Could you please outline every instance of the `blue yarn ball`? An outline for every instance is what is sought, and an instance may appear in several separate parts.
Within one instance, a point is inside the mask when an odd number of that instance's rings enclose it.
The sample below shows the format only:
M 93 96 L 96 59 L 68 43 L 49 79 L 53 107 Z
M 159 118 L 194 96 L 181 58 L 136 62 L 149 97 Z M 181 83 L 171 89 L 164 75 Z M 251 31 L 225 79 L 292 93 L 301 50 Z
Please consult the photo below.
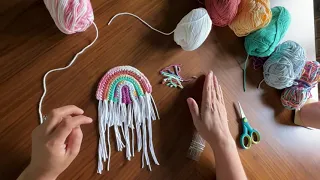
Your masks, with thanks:
M 303 68 L 306 62 L 306 58 L 304 49 L 297 43 L 293 41 L 286 41 L 278 46 L 265 63 L 263 67 L 264 80 L 268 85 L 277 89 L 283 89 L 294 85 L 294 80 L 299 79 L 301 76 Z

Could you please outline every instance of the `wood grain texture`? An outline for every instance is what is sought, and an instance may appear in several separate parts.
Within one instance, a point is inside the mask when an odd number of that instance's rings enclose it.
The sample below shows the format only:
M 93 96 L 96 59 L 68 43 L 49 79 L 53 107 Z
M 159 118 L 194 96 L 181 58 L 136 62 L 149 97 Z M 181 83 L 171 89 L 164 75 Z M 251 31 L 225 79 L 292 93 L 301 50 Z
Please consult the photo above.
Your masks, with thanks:
M 193 127 L 185 99 L 190 96 L 199 97 L 201 90 L 201 81 L 188 83 L 183 90 L 171 89 L 160 84 L 161 78 L 157 71 L 168 65 L 182 63 L 184 76 L 200 76 L 210 70 L 214 71 L 223 87 L 231 132 L 238 143 L 239 118 L 233 102 L 240 101 L 252 126 L 261 132 L 262 142 L 248 150 L 238 150 L 249 179 L 320 179 L 320 132 L 295 126 L 292 121 L 293 113 L 283 108 L 280 102 L 280 93 L 264 85 L 260 91 L 255 88 L 262 78 L 262 72 L 253 70 L 249 66 L 247 92 L 242 92 L 242 71 L 238 65 L 245 57 L 243 39 L 237 38 L 229 28 L 214 27 L 206 42 L 197 51 L 185 52 L 175 44 L 172 36 L 163 36 L 152 31 L 131 17 L 119 17 L 108 27 L 107 22 L 114 14 L 125 11 L 135 13 L 157 28 L 167 32 L 172 31 L 183 16 L 191 10 L 199 6 L 196 0 L 189 1 L 181 0 L 92 0 L 96 23 L 101 34 L 96 44 L 85 52 L 69 70 L 52 74 L 48 79 L 48 93 L 45 99 L 43 113 L 47 113 L 53 108 L 69 104 L 74 104 L 84 109 L 86 115 L 95 119 L 95 123 L 83 127 L 84 138 L 80 154 L 67 170 L 58 179 L 215 179 L 214 157 L 208 146 L 198 163 L 185 158 L 192 137 Z M 58 30 L 41 0 L 11 0 L 0 2 L 0 150 L 0 179 L 15 179 L 30 161 L 31 143 L 30 133 L 39 123 L 37 111 L 38 102 L 42 93 L 42 76 L 50 69 L 67 65 L 73 55 L 94 39 L 95 33 L 93 26 L 85 32 L 72 35 L 65 35 Z M 112 149 L 111 172 L 105 172 L 101 175 L 96 174 L 98 137 L 97 122 L 97 102 L 95 95 L 97 83 L 106 71 L 117 65 L 131 65 L 142 71 L 149 79 L 154 89 L 153 93 L 162 120 L 153 122 L 155 150 L 161 165 L 153 167 L 153 172 L 141 168 L 140 152 L 131 162 L 126 161 L 124 152 L 115 152 L 115 142 Z M 315 60 L 313 13 L 312 0 L 273 0 L 271 6 L 284 5 L 292 14 L 292 24 L 285 38 L 299 42 L 305 49 L 309 60 Z

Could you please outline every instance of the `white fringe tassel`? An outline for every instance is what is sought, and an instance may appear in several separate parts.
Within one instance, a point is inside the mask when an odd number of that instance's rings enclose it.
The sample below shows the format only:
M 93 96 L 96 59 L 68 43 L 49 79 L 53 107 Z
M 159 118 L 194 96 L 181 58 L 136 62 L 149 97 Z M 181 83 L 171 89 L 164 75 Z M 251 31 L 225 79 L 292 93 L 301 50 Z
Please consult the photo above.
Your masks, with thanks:
M 153 160 L 156 165 L 160 165 L 156 157 L 152 140 L 152 120 L 160 119 L 155 103 L 151 94 L 144 94 L 146 95 L 133 100 L 132 104 L 127 105 L 123 103 L 117 102 L 117 103 L 109 101 L 104 100 L 99 102 L 98 107 L 98 119 L 99 131 L 100 139 L 99 137 L 98 156 L 98 168 L 97 172 L 101 174 L 103 170 L 103 163 L 108 159 L 107 169 L 109 172 L 110 166 L 110 162 L 111 152 L 109 134 L 109 128 L 113 126 L 116 138 L 117 150 L 122 151 L 125 147 L 126 151 L 126 157 L 129 161 L 134 155 L 135 144 L 134 139 L 134 129 L 136 130 L 137 138 L 137 149 L 139 153 L 142 149 L 142 169 L 146 163 L 149 168 L 151 172 L 151 166 L 148 153 L 148 145 Z M 131 143 L 130 140 L 130 133 L 129 129 L 131 129 Z M 106 140 L 107 138 L 108 148 L 107 149 Z M 107 137 L 105 135 L 107 130 Z M 124 141 L 121 141 L 123 137 Z

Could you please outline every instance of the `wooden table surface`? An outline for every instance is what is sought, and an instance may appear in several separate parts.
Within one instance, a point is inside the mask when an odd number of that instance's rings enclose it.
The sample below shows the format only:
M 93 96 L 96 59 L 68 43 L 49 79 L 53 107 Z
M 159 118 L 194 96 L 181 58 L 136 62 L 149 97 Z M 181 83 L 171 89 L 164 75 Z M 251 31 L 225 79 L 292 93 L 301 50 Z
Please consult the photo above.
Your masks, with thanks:
M 239 134 L 239 118 L 233 102 L 241 101 L 245 112 L 252 126 L 261 132 L 262 142 L 248 150 L 239 150 L 242 162 L 249 179 L 320 179 L 320 132 L 293 125 L 293 112 L 284 109 L 281 104 L 279 92 L 264 84 L 259 91 L 256 87 L 262 78 L 262 70 L 255 71 L 249 66 L 247 92 L 242 91 L 242 71 L 238 63 L 244 60 L 246 56 L 243 45 L 243 39 L 236 37 L 228 27 L 223 28 L 213 27 L 211 33 L 203 45 L 195 51 L 187 52 L 178 47 L 173 40 L 173 36 L 164 36 L 152 31 L 132 17 L 119 17 L 108 27 L 107 22 L 114 14 L 125 11 L 135 13 L 157 28 L 169 32 L 173 30 L 182 17 L 192 9 L 200 6 L 196 0 L 155 1 L 145 0 L 92 0 L 96 23 L 99 29 L 99 39 L 90 49 L 85 52 L 69 70 L 52 74 L 48 80 L 48 93 L 45 99 L 43 112 L 48 113 L 51 109 L 69 104 L 74 104 L 84 109 L 86 115 L 95 119 L 94 124 L 83 126 L 84 137 L 80 154 L 59 179 L 215 179 L 214 158 L 208 146 L 199 162 L 191 161 L 185 157 L 194 130 L 185 99 L 190 96 L 200 97 L 201 81 L 187 83 L 184 90 L 172 89 L 160 84 L 162 78 L 157 71 L 170 64 L 183 64 L 183 77 L 200 76 L 212 69 L 217 76 L 224 91 L 230 129 L 237 142 Z M 30 161 L 31 143 L 30 133 L 39 123 L 37 107 L 42 91 L 42 78 L 45 72 L 53 68 L 65 66 L 73 56 L 77 52 L 94 39 L 95 31 L 92 26 L 85 32 L 72 35 L 65 35 L 58 30 L 41 0 L 12 0 L 0 2 L 0 145 L 0 179 L 15 179 Z M 111 172 L 106 171 L 101 175 L 96 174 L 98 137 L 97 118 L 97 101 L 94 96 L 98 82 L 105 72 L 118 65 L 131 65 L 142 71 L 149 79 L 154 89 L 153 94 L 162 119 L 153 123 L 153 141 L 161 166 L 153 166 L 153 172 L 140 168 L 141 160 L 139 152 L 131 162 L 126 161 L 124 152 L 112 153 Z M 313 12 L 313 0 L 273 0 L 271 6 L 283 5 L 291 12 L 292 22 L 285 39 L 291 39 L 301 44 L 305 49 L 309 60 L 315 60 Z M 114 152 L 116 144 L 112 143 Z

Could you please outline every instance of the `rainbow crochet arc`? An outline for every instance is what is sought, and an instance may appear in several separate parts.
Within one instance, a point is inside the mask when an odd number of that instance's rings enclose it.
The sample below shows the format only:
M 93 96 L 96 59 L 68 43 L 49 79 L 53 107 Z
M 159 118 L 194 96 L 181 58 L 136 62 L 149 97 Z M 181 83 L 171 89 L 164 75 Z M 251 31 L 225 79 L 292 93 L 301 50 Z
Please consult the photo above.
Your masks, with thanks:
M 128 66 L 118 66 L 108 71 L 102 78 L 99 83 L 96 95 L 98 101 L 98 120 L 99 132 L 98 161 L 98 167 L 97 171 L 100 175 L 104 169 L 104 162 L 108 161 L 107 166 L 108 172 L 110 168 L 111 151 L 110 134 L 110 128 L 113 127 L 117 147 L 117 151 L 126 150 L 126 158 L 129 160 L 134 157 L 135 149 L 139 152 L 142 151 L 142 168 L 145 164 L 151 171 L 151 158 L 149 158 L 149 151 L 153 161 L 156 165 L 160 165 L 155 154 L 152 138 L 152 121 L 160 118 L 153 98 L 151 94 L 152 90 L 151 84 L 144 74 L 134 67 Z
M 147 93 L 152 93 L 152 87 L 150 83 L 143 73 L 142 73 L 137 69 L 130 66 L 120 66 L 114 68 L 107 72 L 101 80 L 99 84 L 98 89 L 95 97 L 99 100 L 106 100 L 115 102 L 119 102 L 119 101 L 123 103 L 128 104 L 132 103 L 132 98 L 137 98 L 143 96 Z

